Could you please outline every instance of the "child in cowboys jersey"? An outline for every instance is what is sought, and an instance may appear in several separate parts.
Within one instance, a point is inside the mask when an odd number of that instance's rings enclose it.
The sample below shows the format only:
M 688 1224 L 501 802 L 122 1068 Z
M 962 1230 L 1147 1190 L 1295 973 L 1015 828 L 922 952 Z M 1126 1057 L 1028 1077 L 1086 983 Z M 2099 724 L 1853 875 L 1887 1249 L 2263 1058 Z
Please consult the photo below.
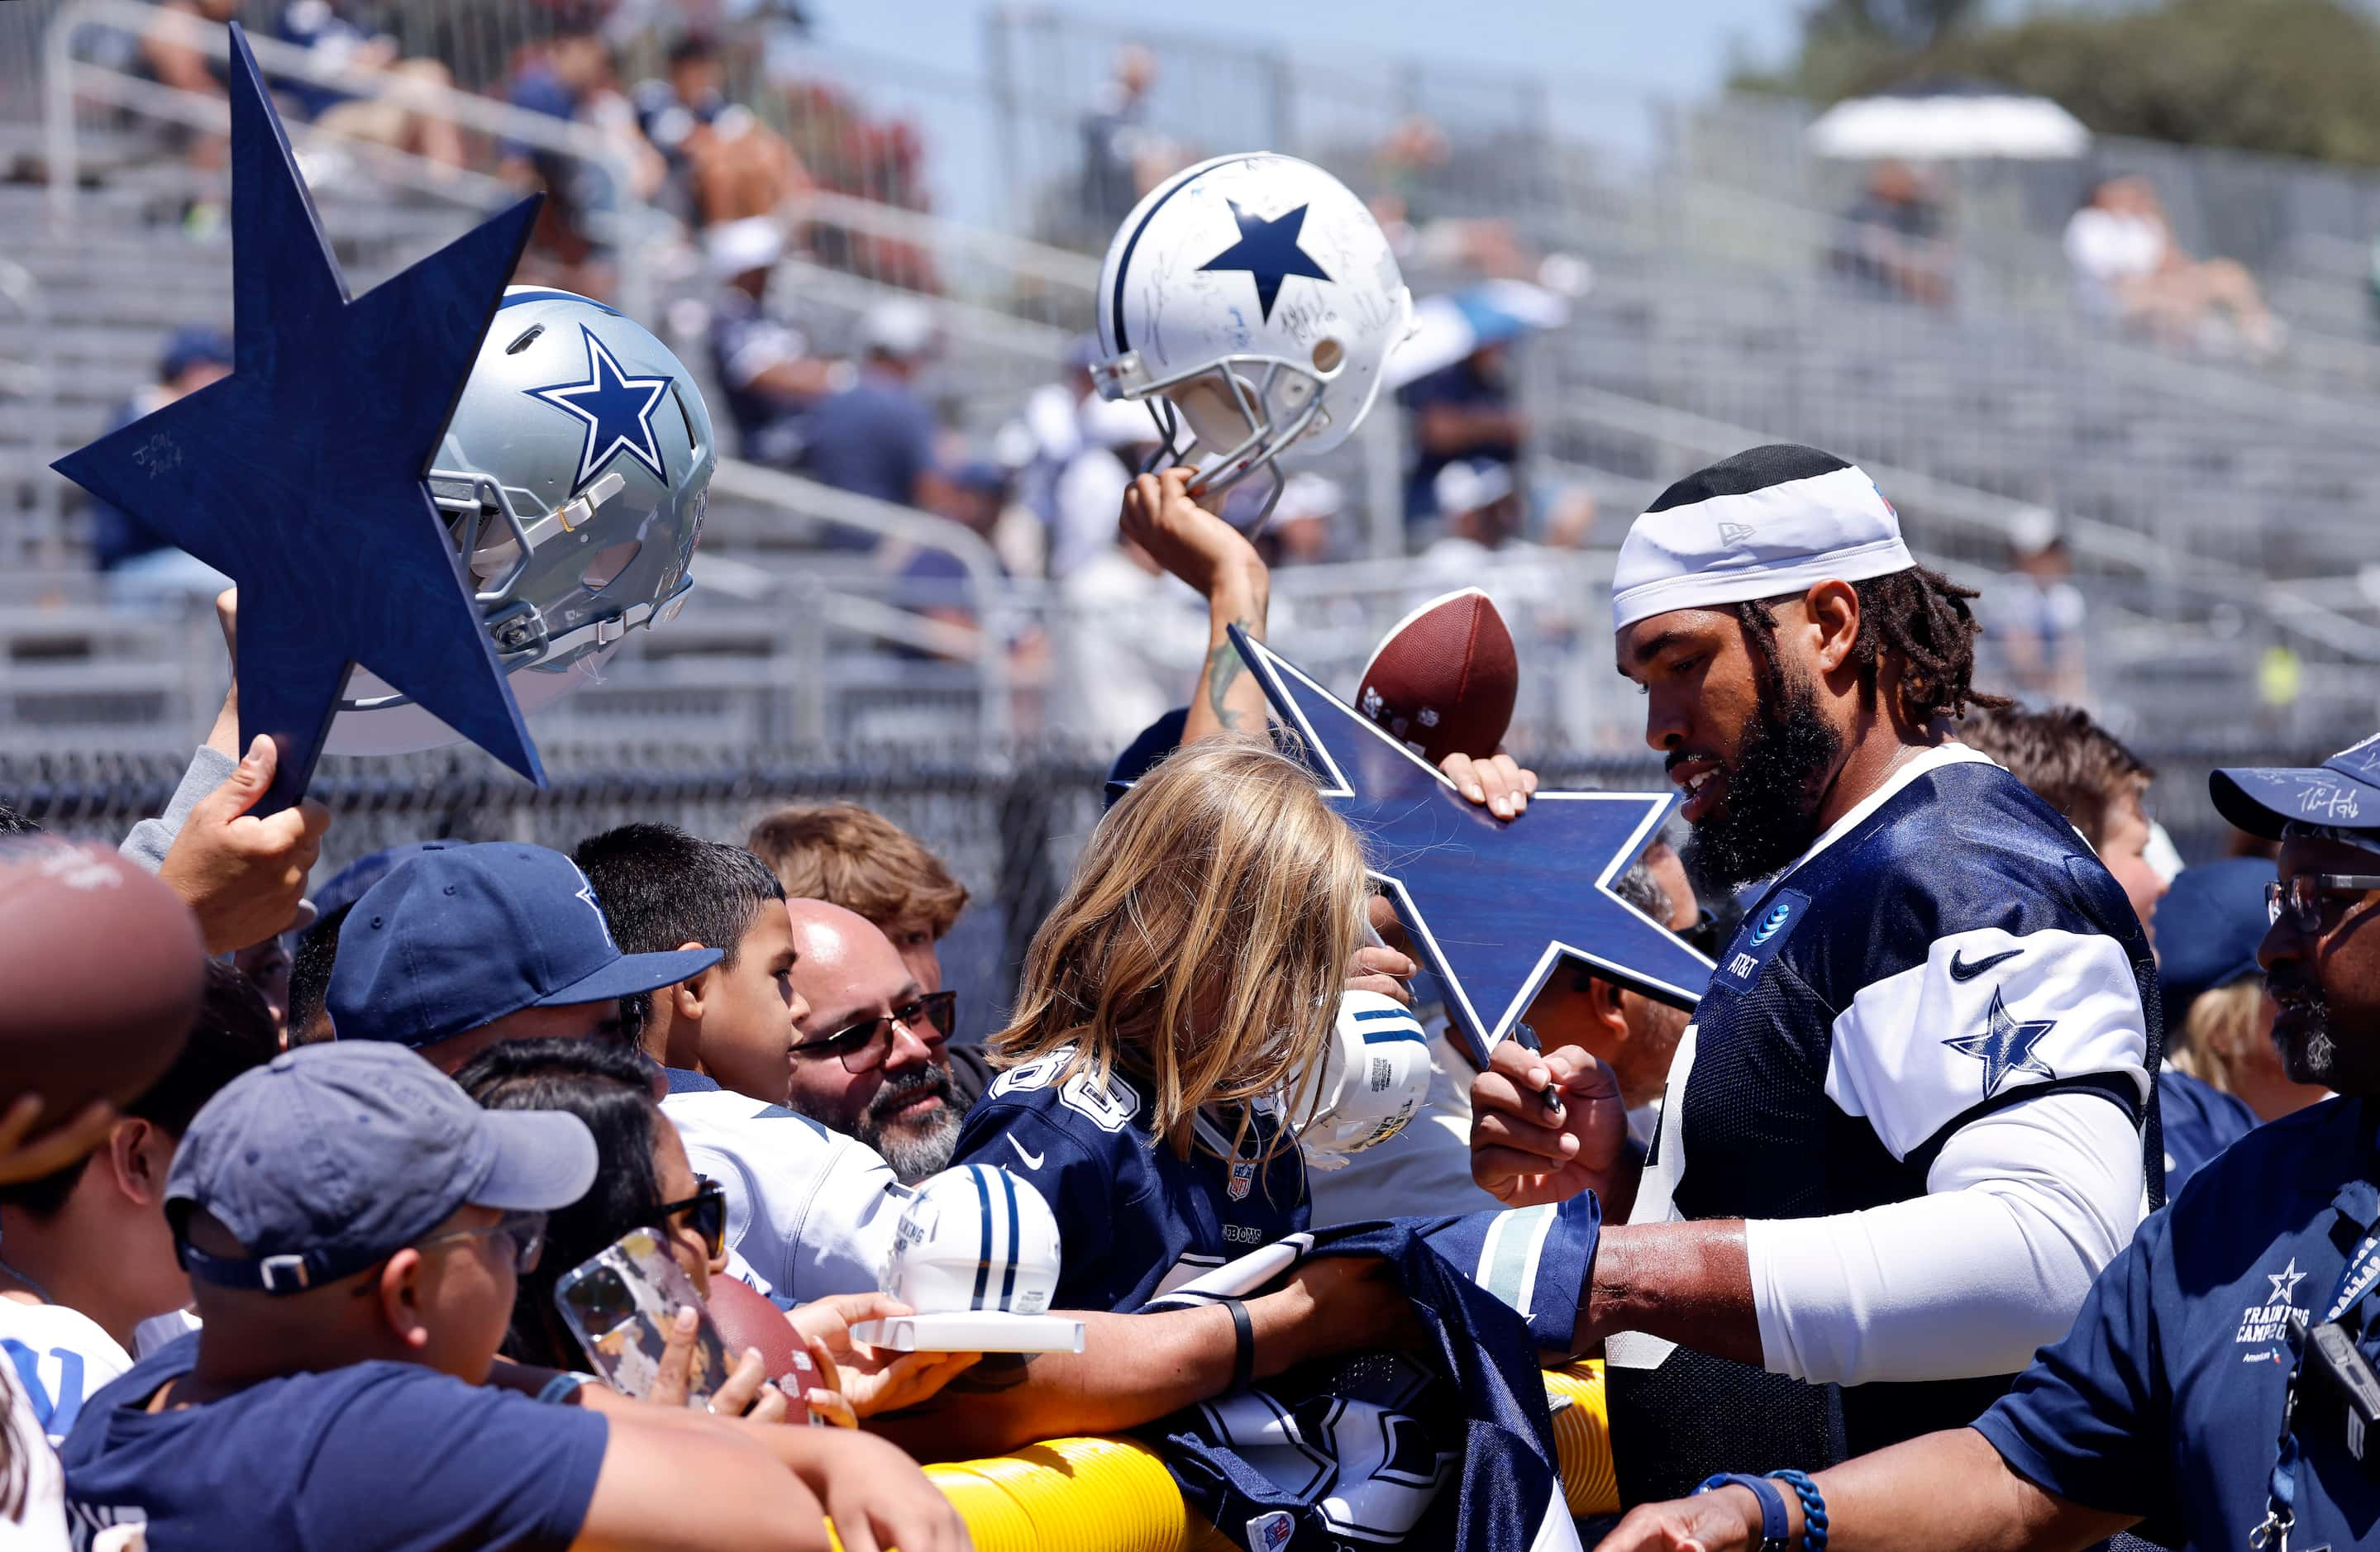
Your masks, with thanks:
M 1310 1236 L 1305 1151 L 1323 1153 L 1326 1126 L 1304 1126 L 1333 1071 L 1344 974 L 1363 938 L 1367 882 L 1362 847 L 1301 764 L 1253 741 L 1208 740 L 1171 756 L 1116 804 L 1091 839 L 1074 879 L 1033 941 L 1012 1024 L 990 1041 L 1002 1072 L 968 1116 L 955 1158 L 1010 1170 L 1036 1185 L 1059 1219 L 1062 1260 L 1055 1305 L 1121 1312 L 1229 1308 L 1285 1273 L 1378 1256 L 1398 1280 L 1420 1328 L 1366 1341 L 1354 1360 L 1293 1366 L 1276 1358 L 1260 1328 L 1246 1333 L 1230 1390 L 1163 1423 L 1159 1445 L 1194 1507 L 1247 1548 L 1334 1545 L 1575 1546 L 1554 1473 L 1539 1354 L 1568 1352 L 1599 1219 L 1591 1194 L 1562 1205 L 1343 1227 Z M 1379 999 L 1381 1016 L 1420 1029 L 1404 1010 Z
M 1034 938 L 1012 1023 L 990 1042 L 1003 1071 L 966 1119 L 953 1162 L 999 1165 L 1032 1181 L 1058 1215 L 1064 1263 L 1055 1302 L 1060 1307 L 1133 1311 L 1210 1270 L 1308 1229 L 1306 1165 L 1289 1118 L 1313 1115 L 1331 1049 L 1343 978 L 1363 942 L 1368 882 L 1361 845 L 1299 763 L 1254 742 L 1202 741 L 1169 758 L 1117 804 L 1093 836 L 1068 890 Z M 1570 1315 L 1594 1236 L 1592 1212 L 1529 1218 L 1536 1283 L 1567 1296 L 1507 1301 L 1560 1316 L 1540 1333 L 1541 1345 L 1566 1351 Z M 1475 1229 L 1434 1243 L 1463 1266 L 1504 1213 L 1467 1214 Z

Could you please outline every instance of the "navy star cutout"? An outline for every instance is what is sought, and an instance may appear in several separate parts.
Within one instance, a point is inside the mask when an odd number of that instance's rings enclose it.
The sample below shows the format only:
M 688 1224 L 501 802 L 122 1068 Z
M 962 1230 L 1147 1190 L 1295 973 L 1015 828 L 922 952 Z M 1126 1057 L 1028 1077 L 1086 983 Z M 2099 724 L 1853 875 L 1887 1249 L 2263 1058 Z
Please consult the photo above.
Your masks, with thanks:
M 1250 216 L 1233 201 L 1228 202 L 1240 233 L 1238 242 L 1200 267 L 1202 272 L 1247 271 L 1254 283 L 1263 321 L 1268 322 L 1284 279 L 1294 275 L 1328 282 L 1332 279 L 1298 244 L 1308 206 L 1302 205 L 1272 220 Z
M 1428 969 L 1439 978 L 1453 1025 L 1482 1067 L 1559 964 L 1567 959 L 1664 1002 L 1691 1007 L 1707 984 L 1712 964 L 1660 925 L 1621 900 L 1609 887 L 1652 840 L 1677 798 L 1663 793 L 1537 792 L 1524 815 L 1506 821 L 1465 799 L 1451 782 L 1381 728 L 1235 626 L 1231 638 L 1323 784 L 1323 794 L 1363 839 L 1370 876 L 1380 882 Z
M 229 376 L 58 460 L 53 467 L 238 583 L 237 681 L 243 748 L 261 734 L 273 736 L 280 755 L 272 789 L 253 811 L 273 812 L 302 797 L 352 668 L 359 663 L 526 777 L 543 784 L 543 770 L 423 477 L 531 226 L 539 200 L 528 198 L 369 293 L 351 301 L 242 30 L 233 27 L 230 82 L 236 365 Z
M 574 488 L 584 484 L 619 451 L 627 451 L 661 480 L 667 481 L 650 418 L 671 387 L 668 376 L 629 377 L 589 326 L 581 325 L 589 357 L 587 381 L 523 390 L 528 394 L 572 414 L 585 423 L 585 440 Z
M 1984 1031 L 1943 1041 L 1944 1046 L 1977 1059 L 1983 1063 L 1983 1097 L 1992 1098 L 2010 1073 L 2022 1072 L 2054 1080 L 2056 1073 L 2035 1054 L 2035 1047 L 2055 1028 L 2055 1020 L 2016 1022 L 2007 1012 L 1998 988 L 1993 989 Z

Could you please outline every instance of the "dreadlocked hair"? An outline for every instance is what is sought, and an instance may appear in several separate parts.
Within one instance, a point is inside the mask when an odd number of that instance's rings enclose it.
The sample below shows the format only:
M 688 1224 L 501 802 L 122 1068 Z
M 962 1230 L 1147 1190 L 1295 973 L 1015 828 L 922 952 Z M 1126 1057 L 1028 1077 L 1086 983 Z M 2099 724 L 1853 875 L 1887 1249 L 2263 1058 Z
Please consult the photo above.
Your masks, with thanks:
M 1865 697 L 1872 702 L 1880 686 L 1887 661 L 1898 658 L 1900 667 L 1892 686 L 1902 716 L 1920 727 L 1938 718 L 1959 719 L 1971 707 L 1999 710 L 2014 705 L 2010 698 L 1973 689 L 1974 643 L 1980 628 L 1967 603 L 1979 594 L 1925 566 L 1912 567 L 1851 584 L 1860 602 L 1860 624 L 1852 657 Z M 1738 601 L 1732 607 L 1758 655 L 1765 682 L 1774 685 L 1782 674 L 1776 639 L 1776 600 Z

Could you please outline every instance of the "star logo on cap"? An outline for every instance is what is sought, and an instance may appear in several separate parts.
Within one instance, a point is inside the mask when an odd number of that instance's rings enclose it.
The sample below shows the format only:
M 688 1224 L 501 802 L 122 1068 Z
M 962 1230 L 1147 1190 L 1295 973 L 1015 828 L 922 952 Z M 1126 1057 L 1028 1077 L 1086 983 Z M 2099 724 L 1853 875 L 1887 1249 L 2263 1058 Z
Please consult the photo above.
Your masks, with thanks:
M 2055 1020 L 2016 1022 L 2007 1012 L 1999 989 L 1995 987 L 1987 1012 L 1985 1028 L 1980 1032 L 1943 1041 L 1944 1046 L 1977 1059 L 1984 1064 L 1983 1096 L 1990 1099 L 2012 1073 L 2024 1072 L 2050 1080 L 2058 1074 L 2035 1054 L 2035 1047 L 2055 1028 Z
M 528 394 L 578 418 L 584 425 L 585 438 L 574 486 L 582 485 L 618 452 L 627 452 L 660 479 L 667 481 L 652 423 L 652 415 L 670 389 L 668 376 L 634 377 L 626 375 L 612 353 L 587 325 L 581 323 L 588 357 L 588 381 L 522 390 Z
M 1454 1028 L 1482 1066 L 1563 960 L 1673 1006 L 1693 1006 L 1708 982 L 1710 962 L 1613 892 L 1610 885 L 1645 848 L 1677 799 L 1669 793 L 1537 792 L 1524 817 L 1507 821 L 1467 801 L 1451 781 L 1390 734 L 1235 626 L 1231 638 L 1318 778 L 1324 796 L 1362 839 L 1369 872 L 1395 907 L 1424 963 L 1439 982 Z
M 1262 318 L 1268 323 L 1283 281 L 1293 275 L 1327 282 L 1332 279 L 1298 244 L 1308 205 L 1302 205 L 1271 221 L 1249 215 L 1233 201 L 1228 200 L 1241 240 L 1200 267 L 1202 272 L 1246 270 L 1254 283 Z

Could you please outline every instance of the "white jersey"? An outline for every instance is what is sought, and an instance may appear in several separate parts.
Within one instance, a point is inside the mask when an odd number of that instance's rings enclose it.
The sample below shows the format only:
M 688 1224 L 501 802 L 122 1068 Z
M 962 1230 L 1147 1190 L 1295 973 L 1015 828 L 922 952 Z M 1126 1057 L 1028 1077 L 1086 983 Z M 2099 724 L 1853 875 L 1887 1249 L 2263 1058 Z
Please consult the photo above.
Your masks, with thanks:
M 790 1109 L 726 1090 L 671 1094 L 662 1107 L 679 1130 L 694 1171 L 720 1182 L 726 1198 L 728 1244 L 780 1301 L 804 1302 L 836 1294 L 875 1291 L 909 1193 L 872 1148 Z

